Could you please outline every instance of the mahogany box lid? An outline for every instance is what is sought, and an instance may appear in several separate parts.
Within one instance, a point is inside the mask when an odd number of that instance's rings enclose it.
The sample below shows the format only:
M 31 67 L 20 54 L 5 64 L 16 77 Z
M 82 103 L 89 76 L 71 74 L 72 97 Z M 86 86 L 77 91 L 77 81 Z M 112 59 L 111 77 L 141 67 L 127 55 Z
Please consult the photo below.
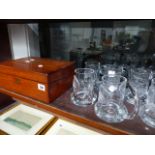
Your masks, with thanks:
M 48 83 L 52 81 L 56 81 L 57 80 L 62 79 L 71 75 L 72 77 L 74 68 L 74 63 L 69 61 L 60 60 L 56 60 L 44 58 L 32 57 L 30 58 L 24 58 L 13 60 L 4 61 L 0 63 L 0 72 L 3 73 L 16 76 L 19 77 L 35 81 L 44 83 Z

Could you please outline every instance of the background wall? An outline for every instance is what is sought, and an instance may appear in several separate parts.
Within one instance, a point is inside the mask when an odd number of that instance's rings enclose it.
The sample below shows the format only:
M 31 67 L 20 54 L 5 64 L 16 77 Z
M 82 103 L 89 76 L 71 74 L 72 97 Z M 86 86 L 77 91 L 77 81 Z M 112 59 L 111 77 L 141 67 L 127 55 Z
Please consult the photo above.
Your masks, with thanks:
M 28 41 L 30 54 L 31 56 L 35 56 L 40 57 L 40 52 L 39 39 L 38 24 L 27 24 L 26 26 Z
M 25 24 L 8 24 L 9 35 L 11 48 L 12 50 L 13 59 L 15 59 L 23 57 L 27 57 L 28 55 L 28 43 L 26 37 L 26 35 Z
M 38 37 L 36 32 L 34 32 L 32 24 L 30 28 L 30 26 L 26 24 L 8 24 L 8 29 L 10 41 L 10 44 L 12 52 L 13 59 L 16 59 L 24 57 L 33 56 L 40 56 L 39 41 L 39 37 Z

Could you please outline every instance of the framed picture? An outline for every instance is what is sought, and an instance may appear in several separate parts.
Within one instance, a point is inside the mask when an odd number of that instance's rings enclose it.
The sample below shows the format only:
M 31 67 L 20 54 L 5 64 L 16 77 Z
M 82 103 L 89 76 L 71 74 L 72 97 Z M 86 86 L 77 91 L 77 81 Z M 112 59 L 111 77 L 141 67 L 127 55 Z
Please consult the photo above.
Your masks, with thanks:
M 43 131 L 44 128 L 53 120 L 54 120 L 54 116 L 50 114 L 40 110 L 27 106 L 23 104 L 17 104 L 17 106 L 15 106 L 6 111 L 2 114 L 0 116 L 0 130 L 1 130 L 8 134 L 15 135 L 25 135 L 29 134 L 31 135 L 38 134 Z
M 86 128 L 80 126 L 75 124 L 71 123 L 70 122 L 59 119 L 58 119 L 50 129 L 49 127 L 49 130 L 44 134 L 47 135 L 102 135 L 99 133 Z

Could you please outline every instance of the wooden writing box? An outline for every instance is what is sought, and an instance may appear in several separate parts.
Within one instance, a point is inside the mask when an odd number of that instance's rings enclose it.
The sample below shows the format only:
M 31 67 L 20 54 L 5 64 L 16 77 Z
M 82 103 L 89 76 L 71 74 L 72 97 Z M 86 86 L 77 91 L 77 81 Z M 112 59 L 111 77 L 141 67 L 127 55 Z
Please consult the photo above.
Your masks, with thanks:
M 67 90 L 72 85 L 72 81 L 74 72 L 74 62 L 56 60 L 39 58 L 23 58 L 21 59 L 5 61 L 0 63 L 0 87 L 20 94 L 26 96 L 36 99 L 43 102 L 48 103 L 54 100 L 55 99 Z

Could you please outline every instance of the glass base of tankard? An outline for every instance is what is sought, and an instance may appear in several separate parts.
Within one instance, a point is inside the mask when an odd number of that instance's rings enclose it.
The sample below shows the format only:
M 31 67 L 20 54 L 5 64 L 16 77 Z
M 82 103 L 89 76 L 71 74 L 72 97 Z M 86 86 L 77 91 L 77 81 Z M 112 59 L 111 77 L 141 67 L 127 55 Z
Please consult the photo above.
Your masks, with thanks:
M 90 102 L 90 100 L 85 98 L 83 93 L 82 92 L 80 93 L 77 95 L 76 94 L 76 98 L 73 94 L 72 92 L 71 96 L 71 100 L 73 103 L 74 104 L 78 106 L 85 107 L 89 106 L 90 105 L 94 104 L 95 100 L 96 102 L 96 97 L 98 97 L 94 95 L 94 97 Z
M 155 105 L 153 104 L 146 104 L 142 106 L 141 106 L 139 110 L 139 115 L 142 121 L 147 125 L 151 127 L 155 128 Z
M 121 105 L 121 106 L 114 102 L 110 102 L 107 104 L 105 104 L 97 102 L 95 105 L 95 112 L 97 116 L 98 117 L 103 120 L 109 123 L 117 123 L 121 122 L 126 118 L 128 113 L 126 107 L 123 105 Z

